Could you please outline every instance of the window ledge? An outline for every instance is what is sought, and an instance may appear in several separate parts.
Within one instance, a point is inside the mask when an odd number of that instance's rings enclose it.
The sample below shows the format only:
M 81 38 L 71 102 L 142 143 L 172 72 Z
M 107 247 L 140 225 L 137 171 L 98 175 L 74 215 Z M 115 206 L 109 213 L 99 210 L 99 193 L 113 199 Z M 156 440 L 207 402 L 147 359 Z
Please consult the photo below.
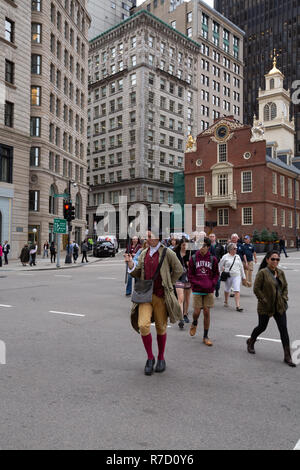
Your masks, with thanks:
M 1 37 L 0 36 L 0 41 L 7 45 L 13 47 L 11 48 L 17 49 L 17 46 L 13 43 Z
M 3 0 L 11 6 L 15 8 L 18 8 L 18 5 L 12 0 Z
M 12 89 L 15 90 L 17 90 L 17 87 L 13 84 L 9 82 L 5 81 L 5 86 L 7 86 Z

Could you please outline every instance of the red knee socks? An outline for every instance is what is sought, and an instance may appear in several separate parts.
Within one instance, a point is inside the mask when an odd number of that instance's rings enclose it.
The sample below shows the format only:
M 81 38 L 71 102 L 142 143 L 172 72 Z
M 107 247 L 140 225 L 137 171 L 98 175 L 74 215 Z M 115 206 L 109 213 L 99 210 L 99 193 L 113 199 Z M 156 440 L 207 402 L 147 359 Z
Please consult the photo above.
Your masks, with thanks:
M 158 360 L 164 360 L 164 354 L 166 345 L 167 335 L 168 334 L 163 334 L 165 335 L 157 335 L 158 352 L 159 352 L 158 356 Z
M 151 332 L 150 334 L 146 336 L 142 336 L 142 340 L 146 351 L 148 356 L 149 361 L 150 360 L 153 360 L 154 358 L 152 350 L 152 337 Z

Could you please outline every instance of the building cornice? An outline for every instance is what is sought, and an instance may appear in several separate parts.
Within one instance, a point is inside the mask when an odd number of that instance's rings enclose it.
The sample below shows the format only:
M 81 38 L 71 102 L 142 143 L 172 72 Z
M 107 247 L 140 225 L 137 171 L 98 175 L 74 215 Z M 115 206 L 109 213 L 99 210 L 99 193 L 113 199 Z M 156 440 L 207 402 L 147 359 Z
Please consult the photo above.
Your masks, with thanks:
M 117 38 L 122 35 L 127 31 L 136 29 L 136 23 L 141 24 L 147 24 L 155 28 L 161 28 L 162 30 L 176 41 L 180 40 L 186 47 L 190 47 L 194 52 L 198 52 L 201 46 L 199 44 L 182 33 L 178 31 L 151 13 L 145 10 L 140 10 L 129 18 L 125 20 L 121 23 L 113 27 L 90 41 L 90 52 Z

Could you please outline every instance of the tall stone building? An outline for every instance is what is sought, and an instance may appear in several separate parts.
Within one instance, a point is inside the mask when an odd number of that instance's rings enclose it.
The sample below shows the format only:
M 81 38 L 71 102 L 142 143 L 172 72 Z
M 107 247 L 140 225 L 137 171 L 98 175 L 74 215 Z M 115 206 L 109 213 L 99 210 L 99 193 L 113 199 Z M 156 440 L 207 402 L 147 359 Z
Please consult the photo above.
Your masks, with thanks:
M 31 5 L 32 9 L 31 22 L 31 95 L 29 99 L 31 105 L 30 122 L 31 149 L 28 155 L 30 162 L 29 215 L 29 239 L 33 239 L 33 229 L 37 229 L 37 238 L 40 247 L 45 240 L 53 240 L 53 221 L 55 217 L 63 217 L 63 199 L 54 196 L 68 192 L 70 186 L 72 202 L 76 207 L 76 219 L 73 223 L 72 237 L 78 242 L 84 238 L 86 226 L 86 209 L 88 188 L 86 184 L 86 173 L 87 165 L 86 158 L 87 140 L 86 135 L 87 113 L 87 96 L 88 32 L 90 20 L 86 7 L 86 0 L 64 0 L 38 1 L 32 0 Z
M 205 129 L 220 117 L 227 115 L 233 115 L 236 120 L 243 121 L 243 94 L 244 64 L 243 50 L 244 32 L 238 27 L 202 0 L 166 0 L 162 2 L 158 0 L 147 0 L 135 9 L 139 11 L 144 9 L 158 17 L 175 29 L 200 44 L 200 49 L 197 76 L 198 77 L 199 105 L 200 111 L 197 126 L 198 132 Z
M 92 190 L 89 195 L 89 226 L 92 233 L 98 205 L 107 203 L 118 206 L 120 196 L 127 196 L 129 205 L 138 202 L 148 206 L 152 203 L 173 204 L 173 173 L 184 168 L 184 152 L 187 138 L 197 127 L 199 106 L 197 76 L 200 45 L 174 29 L 147 11 L 140 11 L 127 20 L 90 42 L 89 67 L 88 159 L 89 163 L 88 181 Z
M 89 33 L 89 37 L 91 40 L 100 34 L 114 26 L 118 24 L 122 21 L 126 19 L 130 16 L 130 11 L 136 4 L 136 0 L 88 0 L 87 5 L 88 11 L 92 19 L 91 27 Z
M 215 0 L 215 7 L 225 16 L 245 30 L 246 35 L 244 44 L 245 64 L 245 105 L 244 121 L 251 125 L 253 116 L 258 113 L 258 105 L 257 100 L 258 90 L 264 86 L 264 75 L 269 66 L 269 62 L 275 48 L 278 55 L 278 66 L 285 77 L 284 87 L 295 94 L 295 100 L 291 109 L 292 114 L 295 118 L 296 133 L 295 138 L 295 147 L 296 155 L 300 156 L 300 110 L 298 84 L 300 73 L 300 31 L 299 24 L 300 6 L 299 1 L 293 0 Z
M 11 256 L 16 257 L 20 254 L 20 250 L 28 238 L 28 206 L 30 138 L 29 134 L 30 124 L 30 101 L 29 90 L 31 67 L 30 61 L 31 53 L 31 7 L 30 2 L 0 0 L 0 243 L 8 240 L 11 246 Z

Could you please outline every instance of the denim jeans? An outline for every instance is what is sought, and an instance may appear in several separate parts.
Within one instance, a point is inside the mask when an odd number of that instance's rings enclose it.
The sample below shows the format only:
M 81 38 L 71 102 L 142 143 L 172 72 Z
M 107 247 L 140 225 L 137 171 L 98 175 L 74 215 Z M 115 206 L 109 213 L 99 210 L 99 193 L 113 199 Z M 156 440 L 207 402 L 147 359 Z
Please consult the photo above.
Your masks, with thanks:
M 128 279 L 126 289 L 126 295 L 131 295 L 132 293 L 132 285 L 133 279 L 130 275 L 129 273 L 128 275 Z

